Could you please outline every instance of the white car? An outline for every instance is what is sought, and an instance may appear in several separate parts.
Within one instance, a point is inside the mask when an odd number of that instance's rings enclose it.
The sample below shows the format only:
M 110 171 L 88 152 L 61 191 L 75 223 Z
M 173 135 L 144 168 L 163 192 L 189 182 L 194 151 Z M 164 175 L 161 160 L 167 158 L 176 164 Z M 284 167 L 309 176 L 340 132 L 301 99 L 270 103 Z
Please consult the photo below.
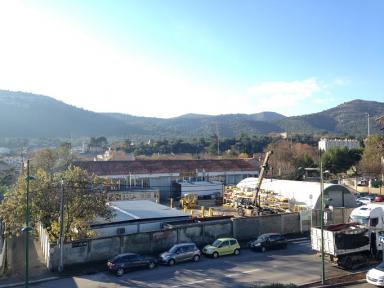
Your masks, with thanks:
M 372 284 L 377 286 L 384 287 L 384 261 L 377 266 L 376 267 L 369 270 L 366 275 L 366 279 L 368 283 Z
M 370 197 L 359 197 L 361 198 L 357 198 L 356 200 L 357 204 L 359 202 L 363 204 L 364 205 L 368 204 L 372 202 L 372 198 Z

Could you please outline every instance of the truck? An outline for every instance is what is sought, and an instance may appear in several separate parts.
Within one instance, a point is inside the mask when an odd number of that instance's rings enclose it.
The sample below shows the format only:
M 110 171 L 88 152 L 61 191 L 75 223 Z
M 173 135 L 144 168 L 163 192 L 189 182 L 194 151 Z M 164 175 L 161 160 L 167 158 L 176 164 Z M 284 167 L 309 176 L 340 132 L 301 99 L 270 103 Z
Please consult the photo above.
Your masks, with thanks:
M 365 263 L 370 259 L 383 259 L 384 224 L 384 203 L 374 202 L 353 209 L 349 217 L 349 223 L 336 225 L 324 226 L 324 253 L 329 256 L 331 261 L 336 261 L 339 266 L 350 269 L 356 265 L 360 265 Z M 311 239 L 312 249 L 319 252 L 321 251 L 321 227 L 313 227 L 311 230 Z
M 339 266 L 348 269 L 352 269 L 358 265 L 366 264 L 370 258 L 377 255 L 372 255 L 371 242 L 368 228 L 358 223 L 348 223 L 344 224 L 328 225 L 323 227 L 323 247 L 325 256 L 329 256 L 329 260 L 335 263 Z M 312 249 L 318 252 L 321 252 L 322 245 L 321 236 L 321 227 L 311 227 L 311 243 Z
M 368 228 L 373 230 L 378 229 L 384 230 L 384 202 L 376 202 L 374 203 L 370 203 L 353 209 L 350 215 L 349 220 L 350 223 L 356 222 L 361 224 Z

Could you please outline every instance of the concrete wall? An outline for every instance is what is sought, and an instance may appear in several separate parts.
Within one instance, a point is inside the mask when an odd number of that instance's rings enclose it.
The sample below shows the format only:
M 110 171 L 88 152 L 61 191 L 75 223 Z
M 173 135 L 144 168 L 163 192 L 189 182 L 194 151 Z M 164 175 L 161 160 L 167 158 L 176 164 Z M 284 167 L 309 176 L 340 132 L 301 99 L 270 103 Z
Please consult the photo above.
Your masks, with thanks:
M 260 235 L 266 233 L 270 233 L 275 232 L 284 234 L 299 233 L 301 232 L 300 217 L 298 213 L 291 213 L 289 214 L 283 214 L 273 215 L 259 216 L 243 218 L 234 218 L 233 221 L 234 225 L 234 229 L 233 233 L 234 237 L 241 241 L 250 239 L 255 238 Z

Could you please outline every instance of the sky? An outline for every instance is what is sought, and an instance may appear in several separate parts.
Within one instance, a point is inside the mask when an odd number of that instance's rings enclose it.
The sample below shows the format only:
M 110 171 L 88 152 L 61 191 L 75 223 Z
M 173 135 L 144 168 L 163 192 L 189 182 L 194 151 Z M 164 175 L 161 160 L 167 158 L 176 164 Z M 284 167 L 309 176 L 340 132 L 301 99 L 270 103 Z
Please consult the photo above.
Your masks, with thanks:
M 272 111 L 288 116 L 308 114 L 321 111 L 355 99 L 362 99 L 383 102 L 384 56 L 384 0 L 326 0 L 319 1 L 297 0 L 240 0 L 236 1 L 220 0 L 51 0 L 0 0 L 0 89 L 35 93 L 49 96 L 77 107 L 96 112 L 115 112 L 140 116 L 168 118 L 190 113 L 214 115 L 241 113 L 251 114 L 266 111 Z

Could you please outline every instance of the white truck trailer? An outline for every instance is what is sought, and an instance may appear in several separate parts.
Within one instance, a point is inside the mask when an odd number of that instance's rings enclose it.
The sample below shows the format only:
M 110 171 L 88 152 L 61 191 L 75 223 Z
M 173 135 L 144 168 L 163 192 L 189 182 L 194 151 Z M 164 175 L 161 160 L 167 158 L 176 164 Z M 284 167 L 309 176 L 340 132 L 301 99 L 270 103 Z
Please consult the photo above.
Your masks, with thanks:
M 357 223 L 349 223 L 347 224 L 343 224 L 324 226 L 323 232 L 324 238 L 324 253 L 332 262 L 336 262 L 340 266 L 349 269 L 353 269 L 356 265 L 360 265 L 365 263 L 369 260 L 371 256 L 377 256 L 372 254 L 372 250 L 370 238 L 370 233 L 368 228 Z M 318 252 L 321 252 L 321 227 L 311 227 L 311 241 L 312 249 Z

